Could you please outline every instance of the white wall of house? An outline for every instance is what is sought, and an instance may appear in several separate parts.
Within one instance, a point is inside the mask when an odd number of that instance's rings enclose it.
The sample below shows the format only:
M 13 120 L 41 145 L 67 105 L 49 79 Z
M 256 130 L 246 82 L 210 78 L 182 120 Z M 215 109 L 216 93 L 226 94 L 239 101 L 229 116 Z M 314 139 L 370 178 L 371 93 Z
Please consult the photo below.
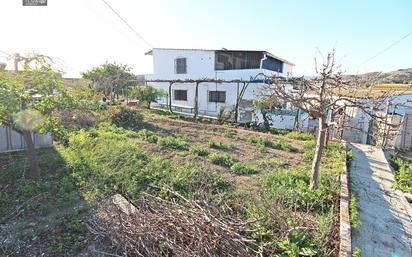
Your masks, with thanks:
M 236 80 L 243 80 L 248 81 L 255 78 L 257 75 L 262 73 L 268 76 L 276 75 L 281 76 L 291 76 L 293 65 L 288 63 L 283 63 L 283 73 L 278 73 L 264 69 L 221 70 L 215 70 L 215 50 L 167 49 L 158 49 L 156 48 L 152 50 L 153 62 L 153 74 L 145 75 L 145 80 L 186 80 L 190 79 L 194 80 L 205 79 Z M 216 116 L 222 107 L 226 110 L 233 109 L 236 103 L 237 96 L 243 85 L 242 83 L 216 83 L 206 82 L 200 84 L 198 93 L 199 105 L 199 113 L 205 115 Z M 195 104 L 195 83 L 174 83 L 172 86 L 172 105 L 190 108 L 194 108 Z M 263 84 L 254 83 L 250 83 L 245 92 L 243 99 L 252 101 L 260 96 Z M 225 103 L 218 103 L 209 101 L 209 91 L 226 91 L 226 99 Z M 186 74 L 175 74 L 175 60 L 178 58 L 186 58 Z M 169 95 L 169 83 L 165 82 L 149 82 L 148 85 L 161 89 Z M 175 90 L 187 90 L 187 101 L 175 100 L 174 93 Z M 165 103 L 169 104 L 169 98 L 168 96 Z

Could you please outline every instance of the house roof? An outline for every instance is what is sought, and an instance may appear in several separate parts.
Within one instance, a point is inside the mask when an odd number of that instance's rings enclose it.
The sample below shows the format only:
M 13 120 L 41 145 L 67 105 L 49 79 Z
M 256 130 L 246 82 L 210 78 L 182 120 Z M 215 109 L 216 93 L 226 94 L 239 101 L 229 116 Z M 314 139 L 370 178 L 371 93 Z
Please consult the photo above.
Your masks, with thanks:
M 267 55 L 268 56 L 276 59 L 283 62 L 294 66 L 295 64 L 277 56 L 269 52 L 262 50 L 240 50 L 220 49 L 195 49 L 185 48 L 187 49 L 181 48 L 153 48 L 153 49 L 145 53 L 145 55 L 152 55 L 154 49 L 165 50 L 180 50 L 199 51 L 211 51 L 215 52 L 217 51 L 222 52 L 226 51 L 235 52 L 261 52 Z

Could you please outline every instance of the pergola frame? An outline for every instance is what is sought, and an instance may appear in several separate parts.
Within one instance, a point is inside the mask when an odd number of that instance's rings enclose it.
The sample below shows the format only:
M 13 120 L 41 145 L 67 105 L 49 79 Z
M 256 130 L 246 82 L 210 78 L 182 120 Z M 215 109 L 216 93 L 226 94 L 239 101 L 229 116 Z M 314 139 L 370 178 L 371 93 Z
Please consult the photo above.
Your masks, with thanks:
M 249 80 L 233 80 L 211 79 L 198 79 L 172 80 L 157 79 L 155 80 L 145 80 L 145 84 L 152 82 L 156 82 L 169 83 L 168 92 L 169 90 L 169 111 L 173 114 L 172 105 L 172 88 L 173 84 L 180 83 L 195 83 L 195 99 L 194 114 L 194 118 L 197 118 L 199 111 L 198 91 L 200 83 L 228 83 L 237 85 L 238 90 L 237 92 L 235 108 L 235 113 L 233 122 L 237 122 L 238 118 L 239 106 L 243 98 L 245 92 L 250 83 L 261 83 L 268 84 L 271 82 L 266 79 L 262 80 L 258 80 L 257 77 L 264 74 L 259 74 Z M 239 85 L 242 84 L 241 90 L 239 92 Z

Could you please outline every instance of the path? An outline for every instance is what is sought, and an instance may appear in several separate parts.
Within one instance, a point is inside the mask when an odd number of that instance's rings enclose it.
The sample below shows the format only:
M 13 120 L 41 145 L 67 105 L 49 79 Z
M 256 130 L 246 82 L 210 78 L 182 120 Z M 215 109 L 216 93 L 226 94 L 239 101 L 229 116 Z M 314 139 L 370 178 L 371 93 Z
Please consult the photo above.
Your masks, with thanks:
M 359 215 L 362 225 L 353 231 L 352 236 L 353 249 L 358 246 L 361 249 L 363 257 L 412 257 L 412 205 L 408 204 L 400 191 L 392 189 L 394 178 L 389 165 L 382 150 L 368 145 L 356 144 L 351 144 L 354 158 L 350 170 L 350 178 L 351 190 L 358 192 L 359 202 Z

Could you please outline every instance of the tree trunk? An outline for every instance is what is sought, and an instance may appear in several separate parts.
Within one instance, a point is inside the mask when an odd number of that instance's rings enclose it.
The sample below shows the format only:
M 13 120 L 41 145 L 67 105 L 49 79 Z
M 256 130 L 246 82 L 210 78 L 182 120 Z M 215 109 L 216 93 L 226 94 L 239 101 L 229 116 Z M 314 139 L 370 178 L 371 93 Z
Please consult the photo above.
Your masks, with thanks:
M 38 180 L 40 177 L 40 173 L 37 155 L 34 143 L 31 136 L 31 132 L 29 131 L 23 131 L 22 134 L 26 144 L 27 152 L 28 157 L 30 166 L 30 175 L 29 173 L 30 178 L 34 180 Z
M 319 128 L 316 147 L 315 154 L 313 159 L 311 173 L 310 188 L 314 189 L 318 188 L 318 182 L 319 176 L 320 166 L 323 150 L 324 150 L 325 142 L 326 131 L 327 127 L 324 121 L 324 117 L 323 116 L 319 118 Z

